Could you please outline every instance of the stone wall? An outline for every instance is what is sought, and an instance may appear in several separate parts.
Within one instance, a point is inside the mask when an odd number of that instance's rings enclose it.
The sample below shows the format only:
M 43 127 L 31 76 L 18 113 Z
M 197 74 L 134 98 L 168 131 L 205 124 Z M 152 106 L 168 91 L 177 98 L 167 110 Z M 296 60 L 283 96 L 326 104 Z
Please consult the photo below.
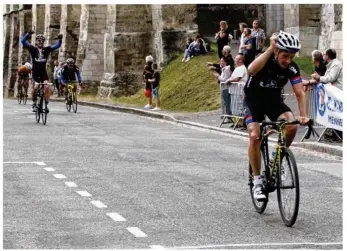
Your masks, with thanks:
M 56 42 L 55 36 L 59 33 L 63 33 L 63 42 L 59 52 L 51 54 L 49 61 L 52 69 L 52 61 L 57 58 L 61 61 L 65 61 L 69 57 L 74 57 L 81 70 L 83 82 L 89 84 L 86 92 L 97 93 L 103 96 L 121 96 L 133 94 L 143 87 L 142 74 L 145 56 L 151 54 L 159 65 L 163 66 L 173 58 L 173 54 L 184 49 L 186 38 L 199 33 L 209 36 L 213 35 L 218 28 L 220 20 L 228 20 L 230 30 L 238 29 L 238 22 L 245 22 L 252 26 L 252 21 L 257 17 L 260 21 L 261 27 L 265 29 L 269 37 L 273 32 L 283 29 L 298 36 L 302 42 L 302 50 L 300 55 L 311 55 L 312 50 L 318 48 L 322 50 L 331 47 L 337 50 L 338 58 L 342 59 L 342 5 L 327 4 L 323 5 L 312 4 L 308 5 L 290 4 L 257 4 L 236 4 L 226 5 L 216 4 L 202 5 L 198 4 L 170 5 L 79 5 L 75 4 L 51 5 L 36 4 L 32 5 L 2 5 L 5 12 L 3 19 L 3 47 L 4 57 L 3 66 L 4 72 L 3 77 L 6 93 L 13 88 L 17 66 L 27 61 L 31 61 L 28 51 L 23 49 L 18 39 L 31 28 L 36 31 L 30 43 L 35 44 L 35 36 L 40 33 L 45 34 L 47 38 L 45 46 Z
M 284 5 L 282 4 L 270 4 L 266 5 L 266 33 L 267 37 L 271 37 L 271 35 L 275 32 L 279 32 L 279 31 L 284 29 Z

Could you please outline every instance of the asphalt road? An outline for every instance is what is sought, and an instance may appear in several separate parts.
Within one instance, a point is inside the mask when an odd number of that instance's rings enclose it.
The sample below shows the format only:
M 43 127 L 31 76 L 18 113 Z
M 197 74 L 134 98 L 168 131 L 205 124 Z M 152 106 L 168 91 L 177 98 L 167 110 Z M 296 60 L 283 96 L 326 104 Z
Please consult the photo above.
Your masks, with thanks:
M 5 249 L 45 249 L 162 248 L 322 248 L 327 249 L 342 248 L 342 161 L 336 157 L 323 154 L 313 154 L 306 150 L 293 148 L 299 167 L 301 194 L 300 212 L 296 223 L 292 228 L 285 227 L 280 216 L 276 195 L 272 193 L 267 209 L 263 215 L 256 214 L 251 201 L 245 171 L 247 164 L 247 141 L 240 138 L 179 126 L 172 123 L 149 118 L 80 106 L 77 114 L 67 112 L 62 103 L 51 103 L 47 125 L 37 124 L 29 105 L 19 105 L 13 100 L 4 100 L 4 144 L 3 245 Z

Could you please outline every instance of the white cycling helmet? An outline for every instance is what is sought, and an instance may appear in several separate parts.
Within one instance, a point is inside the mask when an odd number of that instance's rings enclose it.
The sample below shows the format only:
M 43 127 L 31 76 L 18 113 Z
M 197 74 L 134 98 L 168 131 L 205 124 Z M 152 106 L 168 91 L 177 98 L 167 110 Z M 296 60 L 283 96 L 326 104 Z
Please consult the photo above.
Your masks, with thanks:
M 301 45 L 299 39 L 293 35 L 289 33 L 281 31 L 280 32 L 277 37 L 277 48 L 283 50 L 287 51 L 291 53 L 295 53 L 299 51 L 301 49 Z
M 27 70 L 31 70 L 32 69 L 32 65 L 28 62 L 27 61 L 24 65 L 24 66 Z
M 151 62 L 155 61 L 154 60 L 152 56 L 150 54 L 148 57 L 147 55 L 145 59 L 146 63 Z

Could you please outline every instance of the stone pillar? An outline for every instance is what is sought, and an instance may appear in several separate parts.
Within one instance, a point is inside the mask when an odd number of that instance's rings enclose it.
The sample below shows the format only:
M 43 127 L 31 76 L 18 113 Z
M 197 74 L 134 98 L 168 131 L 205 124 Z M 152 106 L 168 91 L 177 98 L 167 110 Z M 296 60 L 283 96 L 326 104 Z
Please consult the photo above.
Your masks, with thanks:
M 343 59 L 343 44 L 342 25 L 342 21 L 343 5 L 341 4 L 334 4 L 334 30 L 332 34 L 331 42 L 330 47 L 331 48 L 335 49 L 337 54 L 337 57 L 342 63 Z
M 299 27 L 300 37 L 299 37 L 301 44 L 300 56 L 312 56 L 312 51 L 318 48 L 318 44 L 320 31 L 321 7 L 321 4 L 299 4 Z
M 32 14 L 31 10 L 28 10 L 24 9 L 19 12 L 19 27 L 20 25 L 19 32 L 19 36 L 20 38 L 27 32 L 32 28 Z M 24 49 L 22 44 L 23 43 L 19 42 L 19 46 L 18 57 L 19 60 L 18 64 L 20 65 L 25 63 L 26 62 L 31 62 L 32 64 L 31 57 L 31 56 L 27 49 Z
M 76 62 L 80 67 L 83 82 L 91 84 L 90 87 L 95 86 L 95 91 L 97 86 L 102 79 L 104 70 L 104 35 L 107 31 L 106 26 L 106 21 L 107 5 L 82 5 L 81 8 L 80 27 L 79 40 L 77 52 Z
M 69 56 L 76 59 L 78 43 L 80 30 L 81 5 L 73 5 L 62 5 L 61 8 L 60 29 L 60 33 L 63 34 L 62 46 L 59 51 L 59 61 L 61 62 L 65 61 Z
M 32 39 L 31 41 L 32 45 L 35 45 L 35 39 L 37 34 L 44 34 L 45 15 L 45 5 L 41 4 L 33 4 L 32 7 L 32 29 L 36 32 L 32 35 Z
M 288 32 L 298 37 L 299 37 L 299 5 L 297 4 L 284 4 L 284 31 Z
M 13 96 L 15 87 L 17 68 L 18 70 L 18 59 L 19 37 L 19 24 L 18 5 L 13 5 L 12 13 L 10 15 L 11 24 L 10 25 L 10 31 L 9 52 L 8 73 L 7 87 L 5 91 L 5 97 L 9 97 Z
M 160 66 L 164 64 L 163 43 L 162 35 L 163 29 L 163 28 L 162 5 L 152 5 L 152 21 L 154 33 L 153 38 L 153 53 L 157 63 L 159 67 Z
M 10 9 L 10 5 L 5 5 L 5 13 L 3 16 L 3 65 L 3 92 L 5 95 L 5 92 L 8 88 L 8 81 L 9 61 L 9 55 L 11 27 L 11 18 L 9 14 Z
M 45 6 L 45 17 L 44 30 L 44 34 L 46 38 L 46 46 L 56 43 L 57 39 L 55 39 L 59 33 L 60 29 L 61 7 L 61 5 L 57 5 L 47 4 Z M 52 81 L 53 81 L 54 60 L 58 59 L 59 50 L 54 50 L 50 55 L 47 62 L 47 72 L 51 82 Z
M 329 49 L 331 39 L 334 29 L 335 26 L 334 21 L 334 4 L 324 4 L 323 6 L 322 4 L 321 19 L 321 29 L 319 37 L 319 42 L 318 49 L 321 51 L 325 51 L 328 47 Z
M 275 32 L 279 32 L 280 30 L 284 30 L 284 5 L 282 4 L 267 4 L 266 7 L 266 36 L 269 37 Z

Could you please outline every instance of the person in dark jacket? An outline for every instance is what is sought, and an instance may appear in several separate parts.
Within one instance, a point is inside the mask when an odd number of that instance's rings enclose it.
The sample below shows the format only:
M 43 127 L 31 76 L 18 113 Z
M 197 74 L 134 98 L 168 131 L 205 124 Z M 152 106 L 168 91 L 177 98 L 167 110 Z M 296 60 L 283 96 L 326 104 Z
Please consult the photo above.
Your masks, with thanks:
M 228 45 L 229 40 L 229 36 L 230 32 L 228 28 L 227 22 L 225 21 L 221 21 L 220 24 L 220 29 L 218 33 L 216 33 L 215 38 L 217 40 L 218 54 L 219 58 L 221 59 L 223 56 L 222 50 L 225 45 Z
M 228 45 L 227 45 L 223 47 L 222 54 L 226 61 L 227 61 L 227 65 L 231 66 L 230 67 L 231 72 L 233 72 L 235 67 L 234 59 L 233 58 L 231 54 L 231 47 Z M 209 67 L 209 69 L 214 70 L 218 73 L 221 74 L 220 63 L 217 63 L 207 62 L 207 64 Z

